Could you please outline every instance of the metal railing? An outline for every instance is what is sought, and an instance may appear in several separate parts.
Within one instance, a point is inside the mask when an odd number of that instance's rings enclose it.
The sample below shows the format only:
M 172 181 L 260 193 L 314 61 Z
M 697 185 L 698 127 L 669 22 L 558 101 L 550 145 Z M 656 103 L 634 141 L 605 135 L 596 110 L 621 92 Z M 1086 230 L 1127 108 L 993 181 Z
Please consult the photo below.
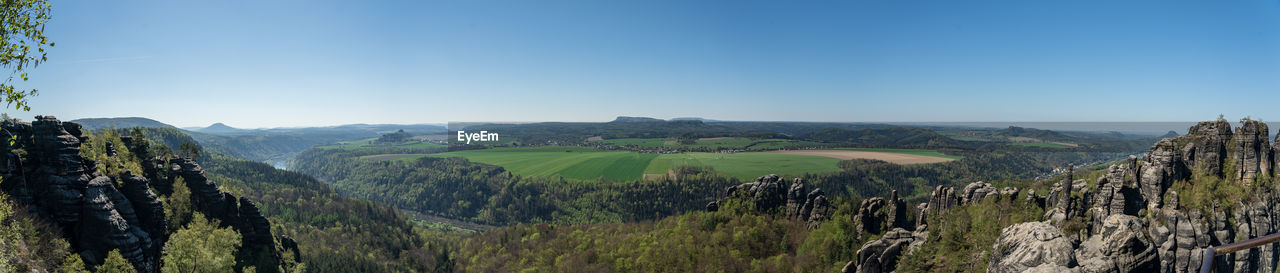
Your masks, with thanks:
M 1203 263 L 1200 272 L 1203 273 L 1208 273 L 1212 272 L 1214 261 L 1216 256 L 1231 253 L 1280 241 L 1280 232 L 1259 237 L 1211 248 L 1206 249 Z

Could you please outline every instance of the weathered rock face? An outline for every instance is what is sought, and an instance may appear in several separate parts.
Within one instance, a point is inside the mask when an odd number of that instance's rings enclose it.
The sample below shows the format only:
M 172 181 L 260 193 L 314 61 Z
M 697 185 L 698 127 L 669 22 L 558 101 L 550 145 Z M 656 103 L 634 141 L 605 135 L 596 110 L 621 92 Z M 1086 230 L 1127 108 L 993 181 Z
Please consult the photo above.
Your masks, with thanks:
M 1271 143 L 1271 152 L 1269 157 L 1271 162 L 1269 169 L 1273 175 L 1280 174 L 1280 134 L 1277 134 L 1275 138 Z
M 1159 269 L 1157 246 L 1146 232 L 1145 222 L 1135 216 L 1127 215 L 1112 215 L 1103 222 L 1101 231 L 1082 243 L 1080 248 L 1077 252 L 1077 259 L 1083 272 L 1152 272 Z
M 80 156 L 80 146 L 85 140 L 78 124 L 59 121 L 54 117 L 38 116 L 32 123 L 0 121 L 5 134 L 16 136 L 16 144 L 0 143 L 0 176 L 4 177 L 3 189 L 38 215 L 55 221 L 73 248 L 90 265 L 100 265 L 109 251 L 116 249 L 141 272 L 158 272 L 162 246 L 168 237 L 163 206 L 146 177 L 126 172 L 117 178 L 104 176 L 95 170 L 96 162 Z M 279 262 L 281 258 L 267 220 L 251 202 L 220 191 L 204 174 L 200 167 L 190 160 L 173 160 L 173 165 L 165 167 L 166 160 L 155 160 L 142 163 L 147 177 L 183 177 L 191 191 L 196 210 L 242 233 L 242 253 L 254 255 L 268 254 Z M 170 186 L 174 181 L 156 181 L 159 186 Z M 109 154 L 124 147 L 104 147 Z M 25 154 L 15 153 L 17 149 L 25 150 Z M 293 254 L 298 257 L 295 244 Z
M 167 241 L 167 235 L 164 228 L 168 226 L 165 216 L 163 205 L 155 193 L 151 190 L 149 181 L 144 177 L 136 175 L 129 175 L 122 183 L 120 190 L 126 199 L 130 201 L 142 228 L 145 232 L 151 235 L 155 242 L 162 242 Z M 149 251 L 148 255 L 157 257 L 162 249 L 162 245 L 154 242 L 152 247 Z
M 152 247 L 152 242 L 148 233 L 144 231 L 138 226 L 141 222 L 138 218 L 130 202 L 118 191 L 114 187 L 110 178 L 100 176 L 90 181 L 84 192 L 84 202 L 81 221 L 76 225 L 77 245 L 81 255 L 86 262 L 100 264 L 106 257 L 107 252 L 114 249 L 119 249 L 122 255 L 132 263 L 139 271 L 148 272 L 153 271 L 156 257 L 147 257 L 144 252 Z
M 789 184 L 776 174 L 759 177 L 753 182 L 732 186 L 726 190 L 726 195 L 731 198 L 736 196 L 749 197 L 756 209 L 760 211 L 767 211 L 780 207 L 786 214 L 799 219 L 808 221 L 815 228 L 817 223 L 827 219 L 830 215 L 832 208 L 823 191 L 815 188 L 806 193 L 807 188 L 802 179 L 795 178 Z M 718 202 L 714 202 L 706 207 L 708 211 L 718 210 L 719 206 Z
M 797 178 L 793 181 L 787 194 L 786 210 L 788 214 L 795 215 L 800 215 L 803 206 L 808 200 L 807 195 L 808 191 L 803 181 Z
M 1223 166 L 1224 161 L 1227 157 L 1227 148 L 1232 138 L 1231 126 L 1226 120 L 1220 119 L 1215 121 L 1201 122 L 1189 128 L 1188 133 L 1185 137 L 1189 143 L 1183 149 L 1184 161 L 1190 163 L 1197 170 L 1211 175 L 1222 176 Z
M 997 189 L 991 186 L 991 184 L 982 182 L 976 182 L 968 185 L 963 189 L 960 198 L 960 204 L 967 204 L 976 203 L 989 196 L 995 195 L 999 193 Z
M 1233 214 L 1235 221 L 1234 229 L 1230 229 L 1230 233 L 1243 238 L 1254 238 L 1278 232 L 1273 214 L 1274 207 L 1269 204 L 1275 204 L 1274 198 L 1267 200 L 1244 204 L 1242 208 L 1235 210 Z M 1275 251 L 1277 244 L 1269 244 L 1254 248 L 1229 254 L 1228 259 L 1232 261 L 1235 272 L 1275 272 L 1278 255 Z M 1235 238 L 1223 238 L 1217 240 L 1222 241 Z
M 762 211 L 779 207 L 785 203 L 788 188 L 782 178 L 775 174 L 759 177 L 753 182 L 733 186 L 727 189 L 727 195 L 733 197 L 736 193 L 750 197 L 758 210 Z
M 954 188 L 950 187 L 938 186 L 931 194 L 928 204 L 928 215 L 935 215 L 939 212 L 952 209 L 959 204 L 959 198 L 955 195 Z
M 888 200 L 888 210 L 887 215 L 888 219 L 887 227 L 891 229 L 895 228 L 910 229 L 914 229 L 914 226 L 908 223 L 907 214 L 908 209 L 905 201 L 899 198 L 897 191 L 893 189 L 890 199 Z
M 1234 163 L 1234 170 L 1236 178 L 1247 184 L 1252 184 L 1260 174 L 1270 175 L 1270 168 L 1273 163 L 1271 158 L 1272 152 L 1268 137 L 1269 132 L 1267 124 L 1254 120 L 1245 120 L 1236 131 L 1230 145 L 1230 157 Z
M 1113 215 L 1137 215 L 1145 205 L 1136 186 L 1136 179 L 1132 176 L 1133 172 L 1129 167 L 1130 162 L 1123 165 L 1111 165 L 1103 176 L 1098 179 L 1096 185 L 1097 189 L 1092 196 L 1089 211 L 1093 218 L 1094 233 L 1098 233 L 1100 228 L 1104 226 L 1104 221 Z
M 881 225 L 886 219 L 885 212 L 881 209 L 888 205 L 887 201 L 880 197 L 874 197 L 872 198 L 863 200 L 860 205 L 858 211 L 854 216 L 853 222 L 857 224 L 859 234 L 879 234 L 881 230 Z
M 160 252 L 158 243 L 148 231 L 158 227 L 163 230 L 163 224 L 154 227 L 153 218 L 163 219 L 163 211 L 154 195 L 133 197 L 118 189 L 111 178 L 97 174 L 93 161 L 80 157 L 80 145 L 85 140 L 78 124 L 58 121 L 55 117 L 39 116 L 31 123 L 0 121 L 0 126 L 7 132 L 5 137 L 13 136 L 17 139 L 12 146 L 5 142 L 0 151 L 0 175 L 4 176 L 5 191 L 14 196 L 16 201 L 24 204 L 35 213 L 53 220 L 62 228 L 62 234 L 87 263 L 92 265 L 101 264 L 108 251 L 116 249 L 140 271 L 149 272 L 156 270 Z M 15 153 L 16 148 L 26 150 L 25 158 Z M 136 190 L 147 191 L 145 181 Z M 141 203 L 145 208 L 140 211 L 134 203 Z
M 1161 263 L 1160 272 L 1192 272 L 1197 271 L 1201 264 L 1205 247 L 1209 247 L 1212 232 L 1202 216 L 1198 212 L 1184 213 L 1175 209 L 1166 209 L 1159 211 L 1165 221 L 1154 223 L 1150 229 L 1149 233 L 1157 244 Z M 1220 262 L 1218 266 L 1224 266 Z
M 89 171 L 92 165 L 86 164 L 85 159 L 79 156 L 79 150 L 82 139 L 68 132 L 65 128 L 78 126 L 64 126 L 62 122 L 52 118 L 39 117 L 29 125 L 30 143 L 23 143 L 18 145 L 27 147 L 29 161 L 25 166 L 31 170 L 26 172 L 28 176 L 27 180 L 38 206 L 64 228 L 72 227 L 79 221 L 83 203 L 83 190 L 91 178 Z
M 915 230 L 925 230 L 928 224 L 927 217 L 928 217 L 927 213 L 928 209 L 928 203 L 920 203 L 916 208 L 916 225 Z
M 1044 222 L 1028 222 L 1004 228 L 994 247 L 994 252 L 987 271 L 996 273 L 1013 272 L 1021 272 L 1041 265 L 1050 264 L 1055 266 L 1069 268 L 1077 266 L 1072 242 L 1056 227 Z
M 1173 182 L 1188 177 L 1190 172 L 1183 156 L 1184 149 L 1178 146 L 1179 138 L 1167 138 L 1158 142 L 1150 149 L 1138 170 L 1140 192 L 1146 201 L 1146 207 L 1149 211 L 1153 211 L 1163 206 L 1161 197 Z
M 1180 206 L 1178 192 L 1170 190 L 1175 183 L 1195 183 L 1192 177 L 1217 176 L 1227 183 L 1239 183 L 1245 186 L 1273 178 L 1280 163 L 1275 157 L 1280 148 L 1280 136 L 1270 143 L 1267 139 L 1267 125 L 1260 122 L 1244 120 L 1234 133 L 1226 120 L 1202 122 L 1190 128 L 1187 135 L 1170 137 L 1157 142 L 1143 158 L 1133 156 L 1106 169 L 1093 187 L 1087 187 L 1084 180 L 1077 180 L 1071 175 L 1059 182 L 1044 196 L 1029 191 L 1023 199 L 1046 209 L 1046 221 L 1017 224 L 1003 229 L 988 267 L 989 272 L 1197 272 L 1207 248 L 1280 232 L 1280 191 L 1274 188 L 1251 188 L 1238 200 L 1208 200 L 1204 207 L 1189 208 Z M 923 230 L 927 217 L 961 205 L 974 203 L 993 196 L 1017 198 L 1017 189 L 995 191 L 990 185 L 975 182 L 958 192 L 948 187 L 936 187 L 928 201 L 917 208 L 918 230 Z M 1275 272 L 1280 261 L 1279 243 L 1273 243 L 1213 258 L 1216 272 Z M 846 266 L 846 271 L 890 270 L 875 253 L 888 253 L 871 251 Z M 1084 219 L 1085 229 L 1065 235 L 1060 228 L 1069 219 Z M 872 198 L 861 204 L 868 212 L 885 205 L 885 200 Z M 885 216 L 860 211 L 856 217 L 875 221 Z M 874 242 L 876 249 L 889 249 L 884 242 Z M 875 232 L 861 228 L 859 232 Z
M 817 223 L 826 219 L 829 217 L 831 204 L 826 199 L 823 192 L 819 189 L 816 189 L 808 194 L 808 198 L 800 213 L 797 217 L 801 219 L 804 219 L 810 223 Z
M 868 273 L 891 272 L 896 269 L 897 262 L 900 256 L 907 254 L 914 250 L 910 245 L 917 241 L 924 241 L 925 238 L 918 237 L 922 233 L 913 233 L 900 228 L 894 228 L 887 232 L 880 239 L 869 242 L 865 244 L 858 250 L 856 260 L 846 265 L 842 272 L 864 272 Z

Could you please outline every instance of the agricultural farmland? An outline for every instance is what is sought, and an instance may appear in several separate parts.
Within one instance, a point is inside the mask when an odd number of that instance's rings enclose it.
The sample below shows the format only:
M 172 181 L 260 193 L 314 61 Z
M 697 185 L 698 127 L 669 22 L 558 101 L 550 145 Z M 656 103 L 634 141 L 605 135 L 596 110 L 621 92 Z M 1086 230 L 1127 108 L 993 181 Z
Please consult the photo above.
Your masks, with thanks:
M 725 175 L 742 179 L 749 179 L 769 174 L 798 175 L 808 173 L 822 173 L 836 171 L 840 160 L 852 158 L 878 159 L 901 164 L 946 162 L 958 158 L 929 150 L 883 149 L 811 150 L 723 153 L 689 152 L 669 154 L 653 154 L 628 151 L 612 151 L 570 146 L 540 146 L 536 147 L 514 147 L 459 151 L 434 154 L 384 154 L 364 156 L 360 159 L 373 161 L 390 160 L 413 160 L 423 157 L 464 157 L 475 162 L 501 166 L 515 174 L 529 176 L 559 176 L 569 179 L 623 181 L 640 179 L 644 177 L 661 177 L 674 167 L 688 165 L 709 167 Z
M 660 148 L 674 150 L 716 151 L 723 150 L 773 150 L 780 149 L 824 146 L 829 144 L 819 142 L 782 139 L 760 139 L 737 137 L 716 137 L 712 138 L 701 138 L 682 141 L 675 138 L 635 138 L 609 139 L 592 141 L 603 145 L 644 149 L 655 149 Z
M 774 153 L 793 155 L 806 155 L 826 157 L 842 160 L 855 159 L 868 159 L 879 160 L 899 164 L 914 164 L 946 162 L 958 159 L 958 157 L 946 155 L 930 150 L 887 149 L 833 149 L 831 150 L 789 150 L 777 151 Z

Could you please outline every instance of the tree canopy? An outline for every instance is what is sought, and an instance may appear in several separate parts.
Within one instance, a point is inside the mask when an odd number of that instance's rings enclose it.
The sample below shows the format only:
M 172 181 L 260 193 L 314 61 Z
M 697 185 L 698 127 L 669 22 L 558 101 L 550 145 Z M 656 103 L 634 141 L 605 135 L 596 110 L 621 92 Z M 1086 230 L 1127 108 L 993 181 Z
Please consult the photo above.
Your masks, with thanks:
M 44 27 L 50 18 L 51 4 L 46 0 L 7 0 L 0 4 L 0 19 L 3 25 L 0 29 L 0 64 L 5 70 L 9 70 L 10 74 L 6 80 L 0 83 L 0 91 L 3 95 L 6 103 L 20 110 L 29 111 L 28 98 L 37 94 L 37 89 L 23 89 L 15 87 L 15 78 L 25 82 L 29 79 L 27 70 L 35 67 L 46 60 L 47 48 L 54 46 L 54 42 L 50 41 L 44 34 Z

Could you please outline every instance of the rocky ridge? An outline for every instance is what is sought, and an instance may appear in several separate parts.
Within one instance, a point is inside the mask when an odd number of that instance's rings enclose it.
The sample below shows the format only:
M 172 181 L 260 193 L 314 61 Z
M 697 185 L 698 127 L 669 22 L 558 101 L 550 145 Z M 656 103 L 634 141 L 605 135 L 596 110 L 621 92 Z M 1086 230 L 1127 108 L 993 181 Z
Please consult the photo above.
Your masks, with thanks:
M 1275 157 L 1280 148 L 1280 135 L 1269 141 L 1266 123 L 1245 119 L 1233 132 L 1228 122 L 1220 120 L 1197 123 L 1189 129 L 1187 135 L 1170 137 L 1155 143 L 1144 157 L 1134 156 L 1105 168 L 1091 186 L 1085 179 L 1077 179 L 1071 171 L 1042 195 L 1032 190 L 1022 192 L 1015 188 L 997 189 L 986 183 L 972 183 L 960 189 L 942 186 L 935 188 L 927 201 L 915 207 L 916 222 L 912 228 L 897 224 L 891 225 L 882 238 L 864 244 L 854 261 L 848 263 L 842 272 L 893 272 L 899 257 L 925 241 L 928 216 L 991 198 L 1022 200 L 1045 209 L 1044 221 L 1021 223 L 1004 228 L 989 255 L 988 272 L 1198 272 L 1207 248 L 1280 232 L 1280 194 L 1274 173 L 1280 166 Z M 1280 262 L 1279 243 L 1214 257 L 1215 272 L 1274 272 Z M 1239 198 L 1200 198 L 1199 205 L 1183 204 L 1177 189 L 1193 187 L 1204 181 L 1220 181 L 1244 192 Z M 882 212 L 886 206 L 905 207 L 881 198 L 863 200 L 856 218 L 862 226 L 857 232 L 879 232 L 872 223 L 888 221 Z M 1083 228 L 1069 228 L 1070 223 L 1083 223 Z
M 995 247 L 998 253 L 992 256 L 988 272 L 1021 272 L 1038 268 L 1054 268 L 1067 272 L 1198 272 L 1207 248 L 1274 233 L 1280 232 L 1280 210 L 1274 177 L 1276 144 L 1267 139 L 1267 125 L 1261 122 L 1245 119 L 1233 133 L 1228 122 L 1220 120 L 1201 122 L 1189 128 L 1188 135 L 1163 139 L 1154 145 L 1142 159 L 1134 157 L 1108 167 L 1096 181 L 1094 189 L 1082 188 L 1068 178 L 1057 187 L 1066 192 L 1056 198 L 1051 194 L 1043 206 L 1052 208 L 1046 215 L 1046 221 L 1019 224 L 1004 229 Z M 1279 244 L 1273 243 L 1256 248 L 1215 256 L 1215 272 L 1274 272 L 1280 259 L 1275 249 Z M 1228 183 L 1213 191 L 1237 189 L 1244 195 L 1231 198 L 1211 198 L 1193 207 L 1183 203 L 1174 186 L 1194 187 L 1196 183 L 1215 183 Z M 1064 220 L 1074 217 L 1084 218 L 1088 226 L 1075 237 L 1062 233 Z M 1068 253 L 1071 257 L 1044 256 L 1048 248 L 1054 253 Z M 1207 194 L 1202 191 L 1182 194 Z
M 196 210 L 242 233 L 242 251 L 254 255 L 271 257 L 279 265 L 282 258 L 275 239 L 270 232 L 270 224 L 253 203 L 218 190 L 193 160 L 180 158 L 153 158 L 144 160 L 144 174 L 135 174 L 127 171 L 113 178 L 97 168 L 98 162 L 81 156 L 81 147 L 87 140 L 77 123 L 60 121 L 51 116 L 38 116 L 30 123 L 9 120 L 0 122 L 4 138 L 13 138 L 12 143 L 0 140 L 0 175 L 4 180 L 0 187 L 29 211 L 52 220 L 77 253 L 90 265 L 101 264 L 109 251 L 116 249 L 140 272 L 157 272 L 160 267 L 161 250 L 168 237 L 163 206 L 155 191 L 169 192 L 177 177 L 183 177 L 191 191 Z M 123 147 L 107 147 L 108 156 L 115 156 L 114 149 Z M 281 238 L 282 244 L 293 245 L 291 240 Z M 134 141 L 122 136 L 122 142 Z

